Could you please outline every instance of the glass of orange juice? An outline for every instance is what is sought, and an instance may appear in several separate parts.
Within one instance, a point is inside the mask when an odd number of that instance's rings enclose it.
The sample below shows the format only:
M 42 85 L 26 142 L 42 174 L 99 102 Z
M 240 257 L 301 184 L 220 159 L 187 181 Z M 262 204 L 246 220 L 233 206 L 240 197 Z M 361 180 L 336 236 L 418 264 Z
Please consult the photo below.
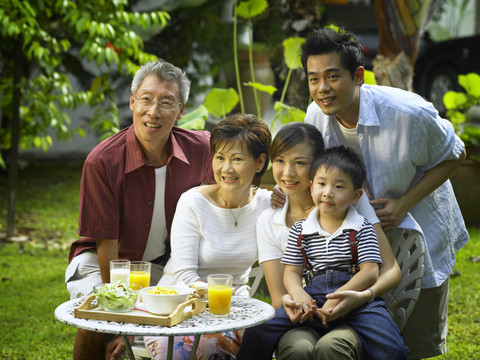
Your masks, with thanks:
M 143 288 L 150 286 L 151 268 L 151 263 L 147 261 L 130 261 L 130 283 L 139 285 Z
M 212 316 L 219 317 L 228 317 L 230 312 L 231 301 L 232 291 L 232 286 L 233 276 L 228 274 L 212 274 L 207 276 L 208 290 L 208 294 L 209 312 Z

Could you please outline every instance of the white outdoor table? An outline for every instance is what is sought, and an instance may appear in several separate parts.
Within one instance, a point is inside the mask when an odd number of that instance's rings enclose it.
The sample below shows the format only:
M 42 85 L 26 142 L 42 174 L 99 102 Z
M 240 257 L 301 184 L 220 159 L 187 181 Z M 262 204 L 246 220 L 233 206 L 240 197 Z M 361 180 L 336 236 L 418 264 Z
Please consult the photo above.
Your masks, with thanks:
M 274 308 L 270 305 L 257 299 L 244 297 L 240 297 L 232 296 L 231 312 L 228 318 L 217 318 L 210 315 L 208 309 L 204 312 L 187 319 L 172 327 L 165 327 L 154 325 L 149 325 L 78 318 L 74 317 L 74 308 L 81 304 L 84 298 L 75 299 L 66 302 L 58 306 L 55 310 L 55 315 L 56 319 L 68 325 L 86 330 L 103 333 L 122 335 L 125 343 L 128 358 L 134 360 L 134 356 L 127 335 L 148 336 L 169 336 L 168 345 L 167 360 L 172 359 L 173 353 L 173 346 L 174 336 L 194 335 L 195 339 L 189 359 L 194 359 L 201 335 L 205 334 L 218 333 L 249 328 L 263 323 L 273 318 L 275 314 Z

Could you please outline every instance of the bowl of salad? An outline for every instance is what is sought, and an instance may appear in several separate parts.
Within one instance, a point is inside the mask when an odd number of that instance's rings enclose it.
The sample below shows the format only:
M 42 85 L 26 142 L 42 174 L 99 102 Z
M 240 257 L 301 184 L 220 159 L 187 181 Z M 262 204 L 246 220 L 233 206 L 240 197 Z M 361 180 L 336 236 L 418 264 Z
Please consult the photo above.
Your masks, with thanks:
M 158 315 L 165 315 L 170 314 L 182 303 L 188 300 L 191 292 L 190 288 L 179 286 L 171 286 L 167 287 L 157 286 L 152 286 L 141 289 L 141 294 L 144 306 L 147 311 Z
M 104 310 L 110 312 L 127 312 L 133 309 L 138 298 L 140 286 L 135 284 L 127 284 L 120 280 L 118 282 L 112 283 L 101 284 L 94 287 L 94 293 L 100 307 Z

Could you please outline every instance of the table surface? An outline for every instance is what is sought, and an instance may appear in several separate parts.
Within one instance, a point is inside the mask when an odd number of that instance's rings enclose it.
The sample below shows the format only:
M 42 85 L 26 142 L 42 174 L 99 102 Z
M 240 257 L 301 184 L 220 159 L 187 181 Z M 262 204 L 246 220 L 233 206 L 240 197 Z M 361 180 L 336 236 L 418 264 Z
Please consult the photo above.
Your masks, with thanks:
M 171 327 L 164 327 L 156 325 L 149 325 L 110 321 L 78 318 L 74 317 L 74 308 L 81 304 L 84 298 L 75 299 L 66 302 L 57 307 L 55 311 L 55 317 L 60 321 L 71 326 L 87 330 L 98 332 L 126 335 L 161 336 L 206 334 L 243 329 L 257 325 L 269 320 L 274 317 L 275 311 L 272 306 L 260 300 L 251 298 L 232 296 L 231 312 L 229 318 L 217 318 L 210 315 L 208 310 L 183 321 L 176 325 Z

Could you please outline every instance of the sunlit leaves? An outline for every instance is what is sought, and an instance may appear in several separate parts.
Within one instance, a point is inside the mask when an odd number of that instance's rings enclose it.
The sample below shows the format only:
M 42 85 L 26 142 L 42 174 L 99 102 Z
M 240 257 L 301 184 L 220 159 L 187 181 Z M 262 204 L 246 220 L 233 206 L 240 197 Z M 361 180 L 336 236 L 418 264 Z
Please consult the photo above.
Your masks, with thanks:
M 277 88 L 271 85 L 265 85 L 261 83 L 255 82 L 245 82 L 247 83 L 243 83 L 243 85 L 251 87 L 256 89 L 257 90 L 268 93 L 269 95 L 273 95 L 277 90 Z
M 213 88 L 207 95 L 203 104 L 208 110 L 210 114 L 218 118 L 222 117 L 225 118 L 227 113 L 231 112 L 236 105 L 238 104 L 239 100 L 238 94 L 234 88 L 225 89 Z
M 458 75 L 458 83 L 464 88 L 465 92 L 461 92 L 449 91 L 445 93 L 443 100 L 446 110 L 446 116 L 451 122 L 455 129 L 457 135 L 463 140 L 466 145 L 471 145 L 480 146 L 480 125 L 469 121 L 468 112 L 474 107 L 480 107 L 480 75 L 475 73 L 468 73 L 467 75 Z
M 178 126 L 186 129 L 197 130 L 201 130 L 205 128 L 205 124 L 208 117 L 209 113 L 207 109 L 204 105 L 200 105 L 199 107 L 192 111 L 187 114 L 184 114 L 180 120 L 177 123 Z
M 261 14 L 263 12 L 268 8 L 268 4 L 266 0 L 251 0 L 247 1 L 241 1 L 237 7 L 237 15 L 244 19 L 250 19 L 256 16 Z
M 365 70 L 364 71 L 364 82 L 365 84 L 374 85 L 378 85 L 376 80 L 375 75 L 373 71 Z
M 158 58 L 154 55 L 143 52 L 143 40 L 135 33 L 134 28 L 164 27 L 170 19 L 169 15 L 163 11 L 142 13 L 129 11 L 129 2 L 125 0 L 103 1 L 84 1 L 60 0 L 51 2 L 8 0 L 8 5 L 0 7 L 0 33 L 3 41 L 1 49 L 2 65 L 0 72 L 0 105 L 3 116 L 10 117 L 12 99 L 13 69 L 18 60 L 13 57 L 13 49 L 20 47 L 28 65 L 23 71 L 23 78 L 18 86 L 21 90 L 20 127 L 20 143 L 23 148 L 33 147 L 48 148 L 52 142 L 48 134 L 53 129 L 58 139 L 70 139 L 73 133 L 84 134 L 84 129 L 76 130 L 71 128 L 70 118 L 65 111 L 66 107 L 74 109 L 81 105 L 87 105 L 94 109 L 92 118 L 86 121 L 86 126 L 99 133 L 102 138 L 118 131 L 118 110 L 111 82 L 118 73 L 133 75 L 139 65 Z M 77 74 L 66 75 L 65 58 L 81 58 L 78 63 L 96 64 L 100 70 L 100 74 L 90 88 L 74 90 L 69 79 Z M 0 131 L 0 148 L 4 149 L 10 146 L 10 128 Z
M 301 45 L 305 42 L 305 38 L 295 37 L 291 37 L 285 40 L 284 40 L 282 44 L 284 48 L 284 54 L 285 62 L 288 68 L 294 70 L 302 67 L 300 58 L 301 50 Z

